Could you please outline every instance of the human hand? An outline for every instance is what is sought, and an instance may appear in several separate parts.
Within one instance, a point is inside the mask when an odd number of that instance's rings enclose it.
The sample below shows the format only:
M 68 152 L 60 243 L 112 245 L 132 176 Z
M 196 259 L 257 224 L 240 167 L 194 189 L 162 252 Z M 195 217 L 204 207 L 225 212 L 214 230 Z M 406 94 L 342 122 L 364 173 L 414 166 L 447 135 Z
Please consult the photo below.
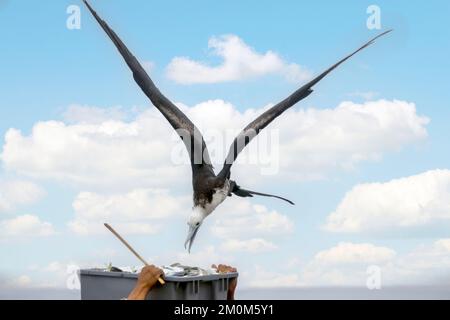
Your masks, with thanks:
M 234 300 L 234 295 L 237 285 L 237 276 L 236 278 L 232 278 L 229 282 L 228 288 L 227 299 L 228 300 Z M 226 273 L 237 272 L 237 269 L 228 265 L 220 264 L 217 267 L 214 263 L 211 267 L 214 269 L 216 269 L 218 273 Z
M 128 297 L 128 300 L 144 300 L 148 294 L 148 293 L 154 286 L 158 282 L 158 278 L 163 276 L 163 271 L 159 268 L 158 268 L 153 265 L 148 265 L 143 268 L 140 273 L 135 287 Z
M 146 287 L 150 289 L 158 282 L 158 278 L 164 275 L 163 271 L 159 268 L 158 268 L 153 265 L 146 265 L 141 271 L 138 278 L 138 285 L 141 285 L 142 287 Z

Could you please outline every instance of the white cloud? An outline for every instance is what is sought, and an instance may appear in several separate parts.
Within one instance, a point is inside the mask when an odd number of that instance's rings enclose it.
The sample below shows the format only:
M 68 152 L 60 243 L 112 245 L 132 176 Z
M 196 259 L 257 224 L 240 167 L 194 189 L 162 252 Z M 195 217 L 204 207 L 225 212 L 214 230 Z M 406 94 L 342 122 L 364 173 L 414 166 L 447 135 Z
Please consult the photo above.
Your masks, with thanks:
M 405 253 L 397 253 L 393 249 L 368 243 L 340 243 L 332 247 L 319 252 L 310 260 L 305 263 L 296 263 L 293 267 L 282 272 L 272 270 L 257 264 L 253 270 L 242 270 L 240 279 L 245 286 L 256 287 L 300 287 L 317 286 L 321 287 L 342 286 L 366 287 L 367 280 L 373 273 L 368 273 L 369 267 L 377 267 L 380 271 L 381 287 L 400 286 L 441 285 L 448 282 L 450 278 L 450 239 L 446 238 L 437 240 L 430 244 L 419 246 Z
M 44 196 L 45 192 L 38 186 L 32 182 L 19 180 L 8 180 L 6 181 L 0 181 L 0 212 L 7 212 L 13 210 L 16 206 L 20 205 L 24 205 L 31 204 L 37 201 Z
M 56 233 L 51 223 L 41 221 L 38 216 L 30 215 L 23 215 L 12 219 L 8 219 L 0 221 L 0 239 L 4 240 L 8 240 L 12 238 L 19 238 L 42 237 L 54 235 Z
M 38 290 L 39 289 L 68 289 L 67 285 L 68 279 L 77 279 L 76 271 L 79 269 L 78 264 L 69 263 L 65 263 L 58 261 L 53 261 L 45 265 L 34 264 L 27 267 L 26 269 L 29 274 L 25 274 L 4 283 L 2 287 L 13 289 L 21 288 Z M 97 264 L 90 264 L 96 266 L 100 266 Z M 0 288 L 2 285 L 0 282 Z
M 214 215 L 214 222 L 211 228 L 211 232 L 216 236 L 223 239 L 232 238 L 236 238 L 261 237 L 265 237 L 290 233 L 293 231 L 293 222 L 286 216 L 281 214 L 276 211 L 271 211 L 264 206 L 260 205 L 252 204 L 249 200 L 239 199 L 239 201 L 228 201 L 223 204 Z
M 290 167 L 295 175 L 306 177 L 321 177 L 331 169 L 338 170 L 351 168 L 363 161 L 380 159 L 385 152 L 396 151 L 405 146 L 422 140 L 428 136 L 425 127 L 429 120 L 416 114 L 415 104 L 397 100 L 391 101 L 379 100 L 360 104 L 349 102 L 343 102 L 334 109 L 313 109 L 290 111 L 284 116 L 283 120 L 277 123 L 280 129 L 280 139 L 282 143 L 280 149 L 280 161 L 281 167 Z M 293 175 L 292 171 L 287 174 Z
M 20 275 L 20 276 L 12 278 L 4 279 L 0 279 L 0 288 L 4 290 L 20 288 L 28 288 L 32 286 L 32 280 L 30 276 L 26 275 Z
M 350 243 L 342 242 L 335 246 L 317 253 L 312 260 L 307 263 L 302 270 L 301 275 L 302 282 L 306 285 L 323 286 L 333 286 L 337 285 L 350 286 L 365 286 L 367 277 L 367 268 L 372 265 L 380 266 L 393 261 L 396 256 L 396 252 L 390 248 L 378 246 L 368 243 Z
M 289 80 L 297 82 L 303 81 L 311 77 L 310 72 L 304 68 L 294 63 L 287 63 L 276 53 L 269 51 L 263 54 L 257 52 L 236 35 L 225 35 L 220 37 L 212 37 L 208 43 L 208 48 L 211 49 L 211 53 L 223 59 L 222 64 L 217 66 L 211 66 L 205 63 L 196 61 L 186 57 L 175 57 L 170 63 L 167 68 L 167 76 L 171 79 L 179 83 L 185 84 L 204 83 L 214 83 L 232 81 L 261 76 L 269 74 L 281 74 Z
M 325 226 L 326 230 L 337 232 L 366 232 L 431 225 L 432 224 L 450 220 L 450 174 L 450 170 L 432 170 L 417 175 L 393 180 L 383 183 L 366 183 L 357 185 L 347 193 L 335 211 L 328 216 Z
M 249 271 L 245 271 L 240 272 L 242 275 L 240 281 L 243 281 L 242 285 L 245 287 L 264 288 L 296 287 L 301 286 L 302 284 L 301 277 L 299 273 L 295 273 L 279 272 L 271 270 L 267 270 L 267 268 L 259 265 L 255 265 L 253 270 Z
M 19 276 L 16 281 L 16 285 L 20 287 L 25 287 L 30 286 L 30 285 L 32 281 L 30 277 L 26 275 L 21 275 L 23 276 Z
M 225 241 L 222 245 L 222 250 L 226 251 L 235 252 L 242 252 L 257 253 L 271 251 L 277 248 L 273 243 L 263 239 L 259 238 L 252 238 L 254 239 L 245 240 L 229 239 Z
M 1 157 L 6 168 L 33 177 L 52 179 L 83 185 L 122 189 L 172 186 L 176 185 L 185 190 L 190 190 L 190 180 L 178 178 L 190 176 L 190 168 L 184 147 L 166 120 L 153 108 L 139 114 L 133 121 L 108 120 L 100 123 L 82 122 L 71 124 L 55 121 L 40 122 L 35 124 L 30 135 L 26 136 L 16 129 L 8 129 Z M 253 186 L 265 169 L 270 168 L 271 179 L 278 179 L 284 182 L 295 179 L 311 179 L 324 178 L 331 172 L 350 169 L 363 161 L 379 160 L 385 152 L 395 151 L 405 146 L 425 139 L 427 135 L 426 126 L 428 119 L 416 114 L 415 104 L 396 100 L 392 101 L 380 100 L 361 104 L 344 102 L 334 109 L 290 109 L 266 129 L 241 154 L 233 171 L 241 183 L 251 182 Z M 210 100 L 191 107 L 179 104 L 181 109 L 195 122 L 204 135 L 214 163 L 219 169 L 235 135 L 245 126 L 269 107 L 240 112 L 232 105 L 221 100 Z M 94 120 L 99 116 L 95 110 L 92 116 Z M 90 118 L 86 110 L 84 118 Z
M 222 251 L 232 253 L 241 253 L 239 252 L 254 253 L 269 252 L 277 249 L 277 246 L 270 239 L 292 233 L 294 226 L 293 222 L 285 215 L 281 214 L 274 210 L 270 210 L 264 206 L 260 205 L 254 204 L 248 199 L 239 198 L 224 202 L 209 219 L 211 224 L 210 231 L 212 234 L 222 240 L 220 247 Z
M 32 290 L 36 292 L 43 289 L 60 289 L 62 288 L 67 289 L 65 286 L 65 279 L 58 274 L 52 273 L 51 277 L 45 277 L 47 278 L 51 278 L 51 280 L 36 279 L 36 271 L 34 271 L 32 275 L 23 274 L 19 276 L 14 277 L 10 277 L 6 280 L 0 281 L 0 290 L 11 290 L 11 297 L 17 296 L 16 299 L 21 299 L 24 292 L 27 292 L 24 290 Z M 43 274 L 39 269 L 39 277 Z M 18 292 L 15 290 L 19 290 Z M 39 297 L 36 299 L 40 299 Z M 67 275 L 64 276 L 67 277 Z
M 369 243 L 363 243 L 357 244 L 345 242 L 341 242 L 336 246 L 329 249 L 318 252 L 314 258 L 315 262 L 323 264 L 336 264 L 359 263 L 378 263 L 388 261 L 394 258 L 396 254 L 395 251 L 389 248 L 376 246 Z
M 317 254 L 301 271 L 301 279 L 303 284 L 308 285 L 330 286 L 334 285 L 355 286 L 365 287 L 368 276 L 367 270 L 369 266 L 377 266 L 380 271 L 381 286 L 430 285 L 438 285 L 450 279 L 450 239 L 440 239 L 428 245 L 422 245 L 404 254 L 397 254 L 390 248 L 376 246 L 371 244 L 355 244 L 351 243 L 341 244 Z
M 176 257 L 175 261 L 179 261 L 186 265 L 194 266 L 198 266 L 205 269 L 209 269 L 213 264 L 219 264 L 224 262 L 222 261 L 227 261 L 227 263 L 233 263 L 234 261 L 233 257 L 227 256 L 222 254 L 218 252 L 214 246 L 210 245 L 204 247 L 197 251 L 191 253 L 185 252 L 180 252 L 170 256 L 171 261 L 173 261 L 173 257 Z
M 262 205 L 252 203 L 252 200 L 241 198 L 233 198 L 226 201 L 208 218 L 208 223 L 212 226 L 208 229 L 212 235 L 222 240 L 220 247 L 221 251 L 231 253 L 238 253 L 242 252 L 258 254 L 257 253 L 274 251 L 278 248 L 273 240 L 292 233 L 294 229 L 294 224 L 289 217 L 274 210 L 270 210 L 266 207 Z
M 186 198 L 176 198 L 169 195 L 168 191 L 164 190 L 146 189 L 136 189 L 124 194 L 103 195 L 91 192 L 83 192 L 79 193 L 73 204 L 74 209 L 78 217 L 96 220 L 101 219 L 107 219 L 111 218 L 123 220 L 151 219 L 166 218 L 180 213 L 184 203 L 188 202 Z
M 113 224 L 122 234 L 153 234 L 159 231 L 161 224 L 159 220 L 184 213 L 189 206 L 189 197 L 176 197 L 170 196 L 168 192 L 164 190 L 144 189 L 136 189 L 124 194 L 115 194 L 103 195 L 91 192 L 80 192 L 72 204 L 75 212 L 75 218 L 68 223 L 70 229 L 74 232 L 81 235 L 102 234 L 106 233 L 103 223 L 106 222 Z
M 420 284 L 424 285 L 441 285 L 450 281 L 450 238 L 435 240 L 432 244 L 419 246 L 410 252 L 401 256 L 392 263 L 382 267 L 385 282 L 400 285 L 404 283 Z
M 6 142 L 3 149 L 2 158 L 5 167 L 32 177 L 51 179 L 83 185 L 119 188 L 158 186 L 172 180 L 184 172 L 182 167 L 173 165 L 170 160 L 170 152 L 176 142 L 170 142 L 171 134 L 174 134 L 167 123 L 154 109 L 140 115 L 132 122 L 110 120 L 99 123 L 91 123 L 82 122 L 71 125 L 56 121 L 39 122 L 34 126 L 30 136 L 25 136 L 19 131 L 15 129 L 8 130 L 5 137 Z M 93 120 L 98 116 L 94 111 Z

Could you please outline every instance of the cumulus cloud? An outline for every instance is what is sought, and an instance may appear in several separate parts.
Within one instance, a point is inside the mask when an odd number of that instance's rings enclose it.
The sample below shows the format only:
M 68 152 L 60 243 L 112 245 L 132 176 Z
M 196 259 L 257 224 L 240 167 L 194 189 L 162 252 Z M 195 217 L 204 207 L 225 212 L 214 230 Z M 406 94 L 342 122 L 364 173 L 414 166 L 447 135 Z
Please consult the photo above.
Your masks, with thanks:
M 19 288 L 27 288 L 31 286 L 32 284 L 32 280 L 30 276 L 26 275 L 22 275 L 13 278 L 3 279 L 0 278 L 0 288 L 2 289 L 9 290 Z
M 277 248 L 273 243 L 261 238 L 252 238 L 254 239 L 244 240 L 230 239 L 225 241 L 222 245 L 222 249 L 225 251 L 238 252 L 242 252 L 257 253 L 271 251 Z
M 357 244 L 351 243 L 341 244 L 319 253 L 302 269 L 302 282 L 306 285 L 328 285 L 365 286 L 369 275 L 368 268 L 374 266 L 379 269 L 380 273 L 381 286 L 418 285 L 438 285 L 450 278 L 450 239 L 440 239 L 428 245 L 422 245 L 404 254 L 399 254 L 389 248 L 377 246 L 370 244 Z M 344 257 L 337 257 L 336 253 L 343 253 L 345 248 Z M 330 262 L 329 256 L 333 257 Z
M 232 264 L 235 260 L 232 256 L 228 256 L 221 253 L 212 245 L 208 245 L 193 253 L 183 252 L 176 253 L 169 258 L 173 260 L 174 255 L 177 261 L 182 261 L 184 265 L 199 266 L 205 269 L 210 268 L 213 264 L 217 264 L 216 265 L 222 261 Z
M 260 288 L 268 288 L 297 287 L 303 285 L 300 274 L 293 272 L 281 272 L 269 270 L 265 267 L 259 265 L 255 265 L 252 271 L 245 271 L 245 270 L 241 272 L 242 276 L 241 275 L 243 286 L 247 287 Z
M 69 228 L 74 232 L 81 235 L 104 234 L 106 232 L 102 222 L 113 223 L 123 234 L 153 234 L 159 231 L 161 224 L 161 220 L 184 212 L 189 205 L 189 197 L 172 197 L 166 190 L 148 189 L 136 189 L 123 194 L 112 194 L 104 195 L 91 192 L 80 192 L 73 203 L 73 208 L 75 212 L 75 218 L 68 223 Z
M 401 256 L 392 263 L 382 267 L 385 282 L 396 284 L 409 283 L 435 285 L 441 285 L 450 281 L 450 238 L 435 240 L 432 244 L 426 245 L 421 245 L 410 252 Z
M 375 245 L 368 243 L 358 243 L 342 242 L 333 247 L 318 252 L 304 267 L 301 274 L 302 283 L 306 285 L 332 286 L 339 285 L 350 286 L 354 285 L 359 286 L 365 286 L 367 277 L 367 268 L 372 265 L 379 266 L 393 261 L 396 256 L 396 252 L 389 248 Z
M 77 272 L 80 268 L 86 268 L 94 266 L 103 266 L 102 264 L 96 263 L 82 264 L 73 262 L 69 263 L 58 261 L 52 261 L 44 265 L 34 264 L 25 268 L 27 274 L 24 274 L 19 277 L 10 280 L 3 283 L 3 287 L 10 289 L 19 289 L 21 288 L 31 290 L 35 290 L 37 299 L 41 299 L 40 294 L 36 291 L 41 290 L 47 290 L 62 289 L 67 290 L 70 288 L 75 289 L 74 282 L 78 282 L 77 286 L 79 290 L 79 284 Z M 19 291 L 18 296 L 23 295 L 27 291 Z M 0 280 L 0 288 L 2 284 Z M 14 293 L 10 295 L 14 297 Z M 64 297 L 60 297 L 61 299 L 65 299 Z M 59 292 L 55 292 L 56 295 Z
M 151 219 L 166 218 L 170 216 L 178 214 L 183 205 L 188 199 L 184 198 L 177 198 L 170 196 L 167 190 L 147 189 L 136 189 L 124 194 L 103 195 L 91 192 L 81 192 L 74 201 L 73 206 L 76 213 L 80 218 L 99 219 L 107 219 L 111 218 L 127 220 L 144 219 Z
M 19 130 L 11 129 L 6 133 L 2 159 L 6 167 L 26 175 L 41 178 L 51 179 L 83 185 L 120 186 L 130 188 L 130 186 L 156 186 L 160 187 L 163 182 L 169 181 L 182 174 L 183 170 L 173 165 L 170 161 L 171 148 L 175 143 L 169 143 L 172 132 L 169 126 L 155 110 L 150 110 L 131 122 L 110 120 L 99 123 L 85 122 L 70 124 L 58 121 L 38 122 L 33 128 L 30 136 L 24 136 Z M 94 111 L 94 120 L 97 116 Z
M 328 216 L 324 229 L 335 232 L 364 232 L 390 230 L 397 228 L 404 228 L 425 226 L 450 220 L 450 170 L 432 170 L 417 175 L 396 179 L 383 183 L 366 183 L 357 185 L 347 193 L 335 211 Z
M 308 177 L 320 176 L 332 168 L 336 169 L 351 168 L 363 161 L 380 159 L 385 152 L 398 150 L 404 146 L 422 140 L 428 136 L 425 127 L 429 120 L 416 114 L 415 104 L 396 100 L 391 101 L 380 100 L 358 104 L 351 102 L 343 102 L 334 109 L 324 109 L 292 110 L 289 115 L 285 115 L 281 128 L 289 128 L 289 130 L 280 130 L 280 140 L 289 142 L 282 143 L 280 149 L 281 157 L 281 166 L 301 168 L 300 175 Z
M 186 177 L 190 175 L 189 161 L 183 146 L 167 121 L 153 108 L 139 114 L 131 121 L 108 120 L 100 123 L 80 122 L 69 124 L 59 121 L 48 121 L 35 124 L 30 135 L 25 135 L 17 129 L 9 129 L 5 136 L 5 142 L 1 157 L 6 168 L 33 177 L 53 179 L 77 184 L 107 188 L 142 188 L 181 185 L 186 191 L 190 184 L 188 180 L 180 183 L 179 177 Z M 259 135 L 242 153 L 233 169 L 234 174 L 245 172 L 241 179 L 255 182 L 261 174 L 285 181 L 296 179 L 323 179 L 332 171 L 352 169 L 362 161 L 371 161 L 380 159 L 384 153 L 397 150 L 426 138 L 428 118 L 418 115 L 414 104 L 403 101 L 379 100 L 360 104 L 345 101 L 335 108 L 327 109 L 290 109 Z M 179 103 L 180 108 L 195 122 L 204 135 L 214 163 L 219 169 L 235 135 L 245 126 L 270 106 L 239 112 L 232 104 L 219 100 L 210 100 L 191 107 Z M 95 110 L 93 118 L 98 118 Z
M 15 218 L 0 221 L 0 239 L 4 240 L 8 240 L 14 238 L 21 238 L 40 237 L 44 237 L 53 235 L 56 233 L 51 223 L 42 221 L 37 216 L 33 215 L 23 215 Z
M 270 210 L 263 205 L 253 204 L 250 200 L 238 198 L 224 202 L 216 211 L 214 215 L 210 217 L 212 225 L 210 229 L 211 234 L 220 239 L 221 243 L 220 249 L 224 252 L 233 253 L 233 254 L 245 252 L 254 254 L 276 250 L 277 246 L 273 243 L 273 239 L 293 232 L 294 225 L 289 217 L 274 210 Z
M 236 35 L 223 35 L 223 36 L 209 38 L 208 47 L 213 55 L 220 57 L 224 61 L 219 65 L 215 66 L 211 66 L 203 62 L 199 62 L 186 57 L 175 57 L 170 63 L 167 68 L 167 76 L 171 79 L 179 83 L 185 84 L 206 83 L 214 83 L 232 81 L 261 76 L 269 74 L 279 74 L 291 81 L 300 82 L 310 78 L 311 74 L 308 70 L 298 64 L 285 62 L 276 52 L 268 51 L 263 54 L 257 52 Z
M 28 181 L 18 180 L 9 180 L 1 181 L 0 179 L 0 212 L 7 212 L 12 210 L 18 206 L 23 205 L 31 204 L 43 197 L 45 193 L 44 190 L 34 183 Z
M 342 242 L 336 246 L 327 250 L 320 251 L 315 255 L 314 260 L 317 262 L 327 264 L 335 264 L 358 263 L 362 262 L 365 263 L 377 263 L 391 260 L 396 254 L 394 250 L 384 247 L 378 247 L 372 244 L 368 243 L 355 244 L 353 243 Z
M 241 276 L 246 286 L 259 287 L 304 287 L 317 286 L 321 287 L 342 286 L 366 287 L 369 277 L 373 275 L 373 270 L 379 271 L 379 277 L 381 288 L 391 286 L 408 286 L 441 285 L 450 279 L 450 239 L 444 237 L 429 244 L 423 244 L 405 253 L 398 253 L 388 247 L 375 245 L 370 243 L 340 243 L 330 248 L 321 251 L 316 254 L 308 262 L 297 264 L 284 272 L 274 271 L 260 265 L 256 265 L 253 271 L 243 271 Z
M 265 237 L 290 233 L 293 231 L 293 222 L 285 215 L 281 214 L 274 210 L 270 210 L 263 205 L 252 204 L 249 200 L 239 199 L 239 202 L 235 201 L 227 201 L 217 210 L 221 210 L 215 216 L 213 224 L 210 231 L 216 236 L 223 239 L 238 238 L 261 237 Z

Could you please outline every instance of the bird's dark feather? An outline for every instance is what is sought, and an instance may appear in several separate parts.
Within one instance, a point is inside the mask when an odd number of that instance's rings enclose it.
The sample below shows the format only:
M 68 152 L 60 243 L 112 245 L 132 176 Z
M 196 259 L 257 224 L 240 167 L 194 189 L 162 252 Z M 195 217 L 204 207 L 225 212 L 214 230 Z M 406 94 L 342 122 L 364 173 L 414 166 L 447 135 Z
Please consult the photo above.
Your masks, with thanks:
M 133 73 L 133 78 L 145 94 L 151 101 L 155 107 L 159 110 L 171 125 L 175 129 L 182 139 L 188 151 L 190 158 L 194 177 L 198 170 L 207 170 L 210 174 L 214 175 L 206 145 L 200 132 L 187 116 L 166 97 L 160 92 L 139 62 L 133 54 L 128 49 L 118 36 L 108 25 L 105 21 L 101 19 L 86 0 L 83 0 L 91 13 L 112 41 L 124 59 L 126 63 Z
M 372 44 L 378 38 L 388 33 L 393 30 L 388 30 L 375 37 L 353 52 L 333 65 L 318 76 L 301 87 L 288 97 L 263 113 L 257 118 L 243 129 L 233 142 L 231 146 L 223 167 L 218 176 L 225 177 L 229 174 L 231 167 L 238 155 L 255 136 L 281 114 L 301 100 L 307 97 L 313 92 L 312 87 L 325 77 L 327 75 L 341 64 L 360 51 Z
M 235 181 L 230 181 L 230 188 L 229 195 L 230 197 L 232 193 L 240 197 L 253 197 L 253 195 L 256 195 L 268 197 L 272 197 L 280 199 L 285 201 L 291 204 L 292 205 L 294 205 L 294 202 L 280 196 L 269 194 L 253 191 L 244 189 L 237 185 Z

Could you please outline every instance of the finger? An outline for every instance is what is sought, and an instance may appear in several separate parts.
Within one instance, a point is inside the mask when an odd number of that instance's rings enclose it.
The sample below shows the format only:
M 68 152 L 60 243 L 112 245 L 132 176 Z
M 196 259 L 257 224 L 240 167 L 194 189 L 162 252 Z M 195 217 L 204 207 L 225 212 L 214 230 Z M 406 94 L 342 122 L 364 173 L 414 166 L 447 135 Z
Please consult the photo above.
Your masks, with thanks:
M 158 268 L 154 268 L 156 269 L 153 269 L 152 274 L 158 277 L 162 275 L 163 273 L 164 272 L 160 269 Z
M 145 266 L 141 269 L 141 273 L 146 272 L 144 273 L 149 272 L 152 270 L 150 266 Z
M 161 271 L 161 269 L 157 267 L 153 266 L 151 266 L 152 273 L 153 272 L 157 272 Z

